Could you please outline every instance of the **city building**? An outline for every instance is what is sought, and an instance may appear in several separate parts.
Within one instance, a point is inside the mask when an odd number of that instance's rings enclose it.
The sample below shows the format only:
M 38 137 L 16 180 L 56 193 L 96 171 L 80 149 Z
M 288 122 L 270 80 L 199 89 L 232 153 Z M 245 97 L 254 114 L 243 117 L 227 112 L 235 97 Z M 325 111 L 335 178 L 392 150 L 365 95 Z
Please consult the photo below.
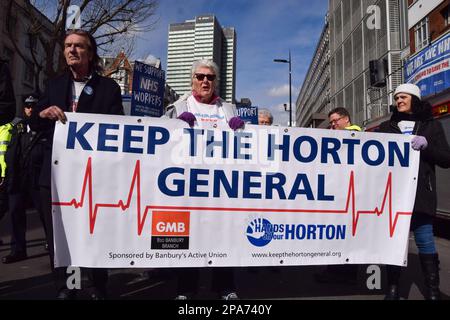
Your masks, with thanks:
M 129 61 L 125 53 L 122 50 L 117 57 L 103 57 L 101 58 L 104 70 L 103 73 L 104 76 L 109 77 L 115 80 L 120 86 L 122 95 L 130 95 L 132 91 L 133 68 L 134 64 Z
M 450 0 L 417 0 L 415 1 L 409 0 L 409 29 L 410 39 L 409 55 L 405 60 L 405 69 L 406 81 L 417 84 L 421 89 L 423 95 L 433 106 L 438 107 L 442 105 L 446 106 L 450 99 L 450 78 L 446 75 L 450 75 L 450 67 L 448 57 L 450 53 Z M 446 113 L 444 108 L 435 109 L 435 113 L 441 116 L 448 115 L 448 109 Z
M 409 7 L 408 14 L 410 40 L 409 55 L 404 61 L 406 82 L 414 83 L 421 88 L 422 97 L 432 104 L 434 117 L 443 124 L 447 142 L 450 142 L 450 115 L 449 111 L 450 101 L 450 0 L 408 0 Z M 450 178 L 450 171 L 437 167 L 436 172 L 438 203 L 437 213 L 441 220 L 435 224 L 438 229 L 446 221 L 450 221 L 450 189 L 448 185 Z
M 299 95 L 296 102 L 296 122 L 304 127 L 325 128 L 329 125 L 327 119 L 321 112 L 325 112 L 330 109 L 330 54 L 329 41 L 330 35 L 328 14 L 325 18 L 325 25 L 323 29 L 311 63 L 307 72 Z
M 402 55 L 409 44 L 407 24 L 407 0 L 329 0 L 329 7 L 324 29 L 320 38 L 315 54 L 296 103 L 297 113 L 297 122 L 299 126 L 317 126 L 326 127 L 319 120 L 332 109 L 338 107 L 346 107 L 352 116 L 352 121 L 367 128 L 374 127 L 389 114 L 390 106 L 393 102 L 393 94 L 395 87 L 403 81 L 402 72 Z
M 220 74 L 218 87 L 219 95 L 228 102 L 233 103 L 235 100 L 236 66 L 236 33 L 234 28 L 222 28 L 217 19 L 214 15 L 203 15 L 181 23 L 170 24 L 169 29 L 167 68 L 167 83 L 180 95 L 191 91 L 191 68 L 194 61 L 200 59 L 211 59 L 218 65 Z
M 38 10 L 24 0 L 16 0 L 12 2 L 12 8 L 9 14 L 8 9 L 8 1 L 0 1 L 0 57 L 8 62 L 13 82 L 16 99 L 17 113 L 21 114 L 23 98 L 32 92 L 42 91 L 46 80 L 46 76 L 44 71 L 39 69 L 36 60 L 44 69 L 46 56 L 45 49 L 37 39 L 33 28 L 39 27 L 39 35 L 47 40 L 51 37 L 53 28 L 52 22 Z
M 250 98 L 241 98 L 240 101 L 236 101 L 235 103 L 237 108 L 238 107 L 250 107 L 252 106 L 252 102 Z

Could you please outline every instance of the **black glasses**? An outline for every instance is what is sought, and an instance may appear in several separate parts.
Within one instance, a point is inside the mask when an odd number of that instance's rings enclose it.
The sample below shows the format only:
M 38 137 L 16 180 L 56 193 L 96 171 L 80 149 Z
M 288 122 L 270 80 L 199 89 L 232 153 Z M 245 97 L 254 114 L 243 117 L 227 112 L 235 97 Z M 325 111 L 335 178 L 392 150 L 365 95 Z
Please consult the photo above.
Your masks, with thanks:
M 337 119 L 335 119 L 330 121 L 329 124 L 332 125 L 336 123 L 345 117 L 341 117 Z
M 212 82 L 213 81 L 216 79 L 216 75 L 212 74 L 203 74 L 197 73 L 193 76 L 199 81 L 203 81 L 206 76 L 207 80 Z

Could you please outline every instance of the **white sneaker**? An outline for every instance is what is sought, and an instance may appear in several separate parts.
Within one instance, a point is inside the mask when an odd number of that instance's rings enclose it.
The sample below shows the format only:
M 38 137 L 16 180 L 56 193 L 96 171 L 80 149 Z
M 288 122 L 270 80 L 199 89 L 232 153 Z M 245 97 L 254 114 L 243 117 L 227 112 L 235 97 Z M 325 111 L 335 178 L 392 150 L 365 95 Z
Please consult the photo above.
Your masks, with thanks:
M 177 295 L 179 296 L 175 297 L 175 300 L 188 300 L 188 297 L 184 295 Z
M 239 298 L 237 294 L 238 293 L 232 292 L 226 295 L 222 296 L 222 300 L 239 300 Z

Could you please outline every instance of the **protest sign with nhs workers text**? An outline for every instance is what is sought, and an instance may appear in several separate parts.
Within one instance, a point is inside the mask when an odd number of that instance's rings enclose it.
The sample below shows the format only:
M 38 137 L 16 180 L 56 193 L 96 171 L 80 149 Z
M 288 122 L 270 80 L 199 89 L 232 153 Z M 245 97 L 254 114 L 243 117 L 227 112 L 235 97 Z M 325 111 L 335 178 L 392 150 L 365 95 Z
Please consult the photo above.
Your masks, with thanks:
M 131 115 L 136 116 L 143 116 L 158 117 L 162 116 L 164 107 L 165 77 L 165 72 L 162 70 L 146 64 L 136 61 L 134 65 L 131 107 Z

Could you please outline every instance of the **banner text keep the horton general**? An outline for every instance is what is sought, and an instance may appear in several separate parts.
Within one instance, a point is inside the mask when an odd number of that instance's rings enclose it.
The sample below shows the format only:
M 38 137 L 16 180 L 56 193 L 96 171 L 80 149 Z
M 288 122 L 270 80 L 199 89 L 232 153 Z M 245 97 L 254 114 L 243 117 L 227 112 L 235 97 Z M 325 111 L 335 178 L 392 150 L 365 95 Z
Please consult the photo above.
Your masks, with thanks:
M 232 159 L 251 162 L 256 153 L 261 157 L 261 150 L 266 161 L 296 162 L 302 164 L 353 165 L 357 160 L 370 167 L 381 166 L 393 167 L 395 166 L 408 167 L 410 163 L 410 143 L 391 141 L 384 144 L 377 140 L 362 140 L 355 138 L 341 138 L 325 137 L 317 138 L 307 135 L 297 136 L 268 133 L 258 137 L 258 145 L 253 144 L 254 132 L 238 132 L 195 129 L 183 129 L 183 136 L 188 142 L 188 157 L 200 158 Z M 274 199 L 275 193 L 280 200 L 294 200 L 301 194 L 311 201 L 334 201 L 334 196 L 326 193 L 326 175 L 318 174 L 314 177 L 300 172 L 289 184 L 287 175 L 279 172 L 246 171 L 238 170 L 227 171 L 216 169 L 183 168 L 173 166 L 162 170 L 158 175 L 158 187 L 161 193 L 173 197 L 181 197 L 186 195 L 197 198 L 220 197 L 251 199 Z M 171 141 L 171 133 L 168 129 L 158 126 L 130 125 L 107 123 L 88 123 L 69 122 L 66 148 L 70 150 L 81 149 L 85 151 L 137 154 L 152 156 L 158 153 L 158 148 Z M 317 186 L 317 190 L 312 191 L 311 180 Z M 208 186 L 211 190 L 207 191 Z

